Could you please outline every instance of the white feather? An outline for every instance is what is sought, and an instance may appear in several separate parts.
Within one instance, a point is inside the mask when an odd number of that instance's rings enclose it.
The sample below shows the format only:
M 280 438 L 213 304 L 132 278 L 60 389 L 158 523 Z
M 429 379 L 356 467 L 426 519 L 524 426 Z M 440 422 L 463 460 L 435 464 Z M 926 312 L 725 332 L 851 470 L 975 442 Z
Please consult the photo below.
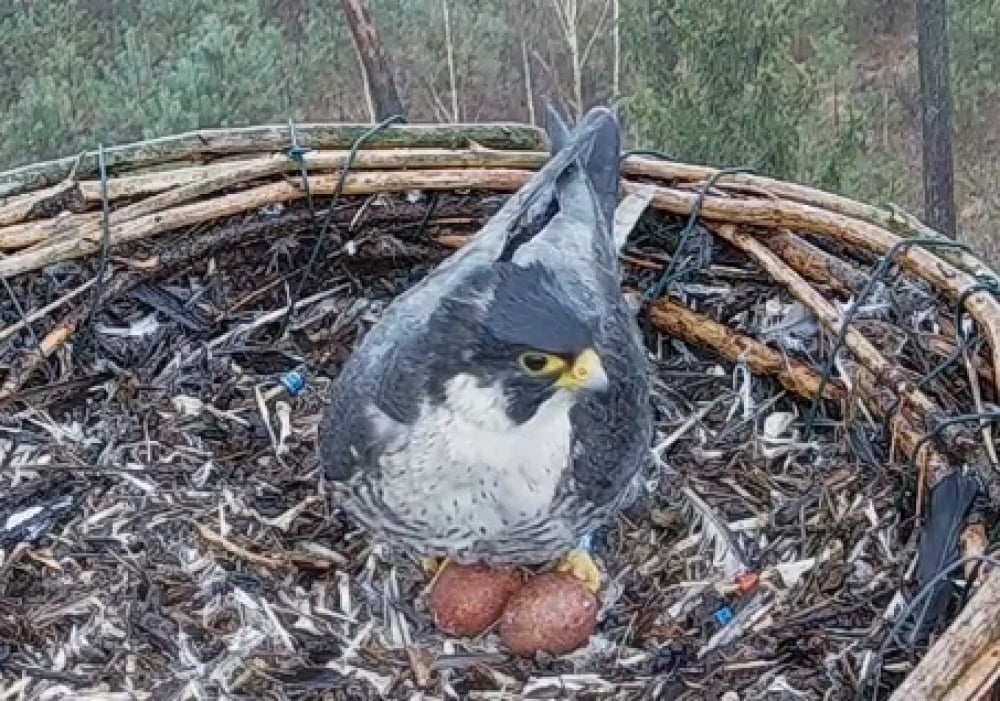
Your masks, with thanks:
M 502 391 L 497 385 L 480 386 L 471 375 L 458 375 L 446 384 L 446 401 L 435 407 L 425 403 L 416 422 L 407 429 L 405 448 L 382 455 L 382 501 L 397 514 L 419 514 L 419 519 L 440 533 L 461 528 L 461 536 L 471 540 L 498 535 L 513 526 L 539 517 L 548 512 L 571 456 L 571 427 L 569 413 L 574 398 L 569 392 L 559 391 L 546 401 L 529 421 L 517 425 L 506 415 Z

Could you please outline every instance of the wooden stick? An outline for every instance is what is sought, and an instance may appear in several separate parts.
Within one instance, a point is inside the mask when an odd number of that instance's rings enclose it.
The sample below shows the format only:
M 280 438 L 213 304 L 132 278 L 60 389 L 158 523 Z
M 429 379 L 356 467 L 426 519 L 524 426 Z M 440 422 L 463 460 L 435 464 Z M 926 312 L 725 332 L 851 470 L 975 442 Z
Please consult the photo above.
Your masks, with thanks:
M 201 130 L 104 148 L 108 167 L 117 170 L 148 166 L 186 159 L 209 159 L 229 154 L 263 153 L 287 150 L 291 143 L 288 125 L 264 125 L 244 128 Z M 547 150 L 548 146 L 544 132 L 536 127 L 509 123 L 391 125 L 365 141 L 364 148 L 466 148 L 472 143 L 485 147 L 506 150 Z M 26 166 L 0 173 L 0 199 L 58 183 L 68 178 L 89 178 L 97 176 L 97 150 L 75 156 Z M 309 123 L 295 126 L 300 146 L 311 149 L 347 149 L 372 127 L 366 124 Z
M 23 319 L 8 326 L 0 329 L 0 342 L 17 333 L 24 328 L 78 296 L 88 289 L 96 282 L 96 278 L 91 278 L 73 290 L 69 292 L 45 306 L 29 314 Z
M 18 368 L 12 368 L 5 381 L 0 387 L 0 404 L 14 396 L 23 384 L 42 364 L 46 360 L 69 340 L 75 332 L 82 318 L 82 314 L 73 315 L 65 322 L 51 330 L 39 343 L 39 347 L 31 349 L 22 358 L 22 365 Z
M 320 569 L 325 570 L 333 567 L 334 563 L 328 560 L 288 551 L 261 553 L 255 552 L 244 546 L 201 524 L 195 524 L 199 534 L 208 544 L 224 550 L 232 555 L 249 563 L 273 570 L 296 568 Z
M 763 237 L 761 242 L 786 262 L 789 266 L 806 279 L 826 285 L 835 291 L 847 296 L 854 295 L 861 291 L 867 282 L 868 276 L 846 261 L 835 257 L 784 229 L 771 236 Z
M 812 312 L 824 326 L 834 332 L 840 332 L 841 318 L 835 307 L 771 251 L 751 235 L 732 224 L 712 225 L 707 226 L 712 232 L 744 252 L 771 275 L 773 279 L 783 285 Z M 897 366 L 891 365 L 872 343 L 855 329 L 848 327 L 845 339 L 846 346 L 882 385 L 892 388 L 904 400 L 898 411 L 902 417 L 913 411 L 918 414 L 908 416 L 908 425 L 919 426 L 928 418 L 940 414 L 940 410 L 925 394 L 910 383 Z M 927 466 L 925 472 L 932 478 L 930 485 L 951 471 L 951 465 L 929 445 L 920 454 L 920 464 Z
M 658 330 L 687 342 L 708 348 L 730 362 L 744 362 L 754 374 L 775 376 L 785 388 L 802 397 L 811 398 L 819 390 L 820 376 L 802 361 L 789 357 L 750 337 L 739 333 L 726 326 L 669 299 L 661 299 L 651 304 L 648 309 L 650 321 Z M 847 396 L 846 387 L 838 380 L 834 379 L 826 384 L 823 397 L 830 399 L 843 399 Z
M 758 189 L 787 200 L 817 207 L 882 228 L 904 238 L 915 237 L 944 238 L 941 234 L 922 223 L 913 215 L 894 205 L 882 207 L 860 202 L 846 197 L 799 184 L 747 173 L 738 173 L 721 176 L 715 183 L 721 190 L 733 185 Z M 652 177 L 667 181 L 704 182 L 716 175 L 719 169 L 704 166 L 632 156 L 623 163 L 623 171 L 625 175 Z M 938 250 L 938 254 L 960 269 L 972 275 L 984 274 L 994 276 L 995 272 L 974 256 L 959 250 Z
M 176 207 L 164 212 L 152 214 L 112 227 L 109 240 L 112 247 L 197 224 L 230 216 L 278 202 L 287 202 L 303 198 L 305 194 L 297 182 L 280 182 L 266 185 L 236 193 Z M 364 195 L 376 193 L 405 192 L 413 189 L 444 190 L 464 189 L 509 192 L 517 190 L 532 174 L 527 171 L 494 169 L 469 171 L 457 170 L 378 172 L 363 172 L 348 174 L 343 191 L 344 195 Z M 65 239 L 0 260 L 0 276 L 9 277 L 40 268 L 61 261 L 93 254 L 100 249 L 100 236 Z M 338 178 L 333 176 L 318 176 L 309 180 L 314 195 L 330 195 L 336 189 Z
M 1000 570 L 989 565 L 984 565 L 982 586 L 909 675 L 890 697 L 890 701 L 976 701 L 984 697 L 1000 674 Z
M 107 180 L 109 202 L 157 194 L 176 188 L 194 187 L 197 182 L 204 186 L 192 191 L 199 197 L 239 183 L 299 171 L 299 164 L 283 154 L 273 154 L 239 161 L 113 178 Z M 546 161 L 547 154 L 537 151 L 497 151 L 486 149 L 447 150 L 443 149 L 383 149 L 376 151 L 358 151 L 351 165 L 351 170 L 390 170 L 452 168 L 520 168 L 536 170 Z M 51 228 L 57 220 L 62 230 L 69 226 L 64 220 L 77 218 L 68 217 L 16 225 L 26 220 L 31 213 L 53 202 L 67 199 L 67 192 L 74 192 L 74 201 L 95 207 L 101 204 L 101 182 L 96 180 L 86 180 L 76 183 L 68 183 L 11 198 L 0 208 L 0 239 L 0 250 L 12 250 L 29 246 L 51 236 Z M 343 168 L 348 158 L 348 151 L 311 151 L 303 156 L 307 172 L 314 175 Z
M 63 211 L 81 211 L 87 205 L 82 200 L 80 191 L 73 182 L 64 182 L 59 184 L 33 192 L 12 197 L 5 200 L 0 200 L 0 227 L 43 216 L 53 216 Z
M 112 223 L 130 220 L 194 198 L 210 194 L 239 183 L 298 170 L 298 164 L 281 155 L 271 155 L 234 164 L 230 163 L 110 179 L 108 183 L 108 198 L 113 200 L 178 190 L 177 195 L 162 195 L 161 199 L 151 198 L 111 213 Z M 532 151 L 499 151 L 477 150 L 450 151 L 439 149 L 429 149 L 424 151 L 408 150 L 359 151 L 351 170 L 402 170 L 412 168 L 450 168 L 471 167 L 538 168 L 546 155 Z M 54 239 L 77 235 L 93 234 L 100 225 L 100 214 L 87 213 L 29 222 L 0 228 L 0 250 L 16 250 Z M 305 155 L 309 172 L 313 174 L 342 167 L 347 159 L 347 151 L 318 151 Z M 100 204 L 100 182 L 87 181 L 76 184 L 83 201 L 95 205 Z M 13 202 L 10 214 L 26 211 L 20 202 Z M 26 195 L 15 199 L 19 200 L 35 196 Z
M 702 211 L 704 220 L 786 229 L 795 229 L 823 235 L 857 248 L 881 255 L 889 251 L 901 239 L 883 228 L 812 206 L 788 201 L 756 200 L 740 200 L 707 195 L 703 202 Z M 938 291 L 955 300 L 977 283 L 976 279 L 928 251 L 917 247 L 911 247 L 896 256 L 899 263 L 917 277 L 928 282 Z M 985 330 L 993 356 L 996 388 L 1000 388 L 1000 303 L 988 293 L 975 293 L 966 302 L 966 308 Z M 696 195 L 659 186 L 654 197 L 655 208 L 683 215 L 689 213 L 697 200 Z M 636 189 L 637 185 L 626 181 L 626 193 Z
M 14 251 L 23 249 L 69 235 L 77 234 L 89 225 L 100 221 L 101 214 L 90 212 L 80 214 L 60 216 L 52 218 L 16 224 L 0 229 L 0 251 Z
M 899 407 L 894 406 L 897 400 L 884 386 L 879 386 L 873 375 L 861 365 L 851 379 L 858 393 L 868 407 L 884 420 L 887 416 L 893 438 L 907 458 L 920 446 L 920 441 L 927 431 L 916 428 L 925 423 L 924 418 L 910 410 L 902 400 Z M 931 445 L 925 443 L 917 462 L 919 473 L 917 477 L 919 486 L 918 490 L 917 509 L 919 511 L 923 502 L 923 496 L 928 476 L 935 482 L 952 469 L 949 462 Z

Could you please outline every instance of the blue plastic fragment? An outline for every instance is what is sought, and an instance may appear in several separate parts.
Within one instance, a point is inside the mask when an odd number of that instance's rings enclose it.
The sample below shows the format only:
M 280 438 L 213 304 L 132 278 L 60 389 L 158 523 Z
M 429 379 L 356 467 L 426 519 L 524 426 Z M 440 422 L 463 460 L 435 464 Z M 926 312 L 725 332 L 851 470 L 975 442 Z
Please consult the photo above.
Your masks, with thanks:
M 728 607 L 722 607 L 715 612 L 714 616 L 716 620 L 720 625 L 725 626 L 733 620 L 734 615 L 732 610 Z
M 281 384 L 283 385 L 290 395 L 294 397 L 301 393 L 305 386 L 305 379 L 299 372 L 291 371 L 282 376 L 280 379 Z

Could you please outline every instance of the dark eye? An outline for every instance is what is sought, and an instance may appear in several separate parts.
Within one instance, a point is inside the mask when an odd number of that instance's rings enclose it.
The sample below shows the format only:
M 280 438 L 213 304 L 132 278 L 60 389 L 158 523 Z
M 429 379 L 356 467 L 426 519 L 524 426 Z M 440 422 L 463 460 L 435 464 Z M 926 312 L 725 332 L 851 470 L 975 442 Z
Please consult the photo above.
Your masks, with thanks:
M 547 364 L 548 360 L 545 355 L 530 353 L 528 353 L 521 356 L 521 363 L 526 370 L 535 373 L 539 373 L 543 371 Z
M 528 352 L 520 355 L 518 361 L 522 368 L 530 375 L 544 375 L 553 374 L 565 368 L 566 362 L 559 356 L 535 352 Z

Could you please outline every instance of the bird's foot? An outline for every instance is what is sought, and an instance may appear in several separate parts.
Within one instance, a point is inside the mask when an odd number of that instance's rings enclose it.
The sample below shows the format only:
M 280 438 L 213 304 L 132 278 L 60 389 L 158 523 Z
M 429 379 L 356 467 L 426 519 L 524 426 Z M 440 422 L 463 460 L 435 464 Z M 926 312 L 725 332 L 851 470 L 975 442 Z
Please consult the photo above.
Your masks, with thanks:
M 581 581 L 593 594 L 597 594 L 600 588 L 600 574 L 596 565 L 588 552 L 582 549 L 576 549 L 567 554 L 556 567 L 557 571 L 569 573 Z
M 446 558 L 444 559 L 430 558 L 422 558 L 421 563 L 422 569 L 429 575 L 435 575 L 441 572 L 448 563 L 450 561 Z

